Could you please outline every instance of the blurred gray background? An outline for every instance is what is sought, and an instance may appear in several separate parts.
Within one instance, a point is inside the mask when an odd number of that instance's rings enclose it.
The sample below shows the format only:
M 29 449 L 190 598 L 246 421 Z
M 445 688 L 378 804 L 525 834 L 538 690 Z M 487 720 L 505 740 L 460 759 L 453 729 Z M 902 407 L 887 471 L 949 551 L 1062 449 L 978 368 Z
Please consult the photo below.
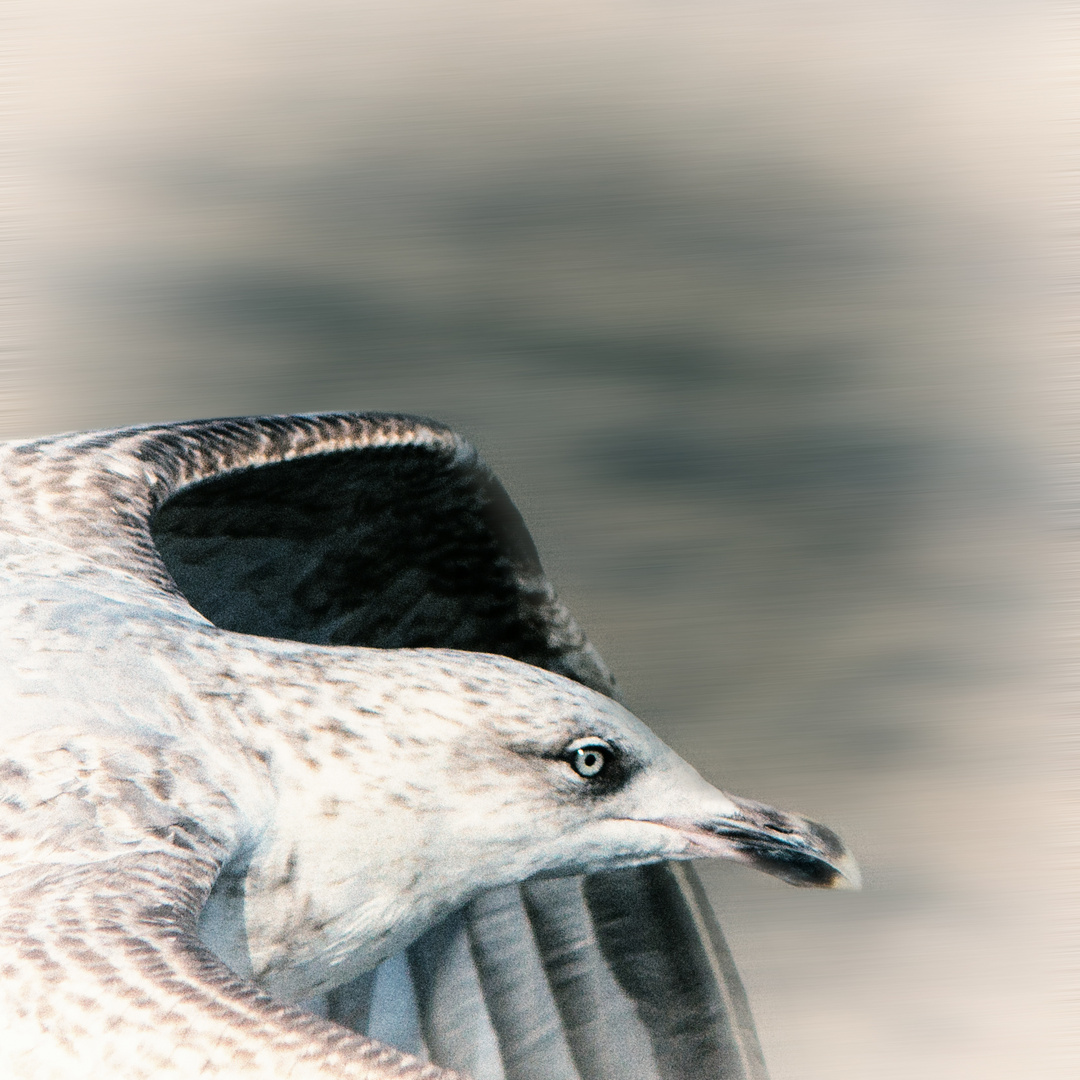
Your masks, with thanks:
M 114 0 L 39 0 L 18 18 L 19 93 L 7 153 L 16 288 L 10 289 L 0 436 L 216 415 L 346 409 L 423 413 L 454 424 L 480 446 L 522 508 L 554 580 L 620 678 L 629 704 L 707 776 L 727 789 L 810 814 L 841 831 L 865 865 L 863 894 L 800 892 L 731 865 L 701 866 L 746 981 L 774 1080 L 1005 1078 L 1073 1075 L 1059 1043 L 1064 1026 L 1040 957 L 1054 945 L 1041 898 L 1044 708 L 1037 695 L 1039 600 L 1036 286 L 1048 47 L 1036 6 L 1017 2 L 597 0 L 517 4 L 480 0 L 190 0 L 182 6 Z

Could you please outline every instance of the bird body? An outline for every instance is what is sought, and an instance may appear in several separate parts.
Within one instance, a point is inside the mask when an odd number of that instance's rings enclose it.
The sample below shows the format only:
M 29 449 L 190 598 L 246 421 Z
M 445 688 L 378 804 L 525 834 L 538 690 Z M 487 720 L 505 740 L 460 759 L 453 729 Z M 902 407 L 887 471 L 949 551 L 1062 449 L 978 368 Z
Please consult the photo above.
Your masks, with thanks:
M 610 676 L 552 591 L 510 503 L 461 438 L 425 421 L 340 415 L 180 425 L 61 437 L 0 447 L 0 712 L 0 1071 L 17 1078 L 220 1076 L 437 1077 L 446 1074 L 294 1006 L 346 986 L 492 890 L 546 875 L 586 874 L 705 854 L 743 858 L 798 883 L 834 884 L 856 874 L 838 839 L 819 825 L 716 791 L 613 698 Z

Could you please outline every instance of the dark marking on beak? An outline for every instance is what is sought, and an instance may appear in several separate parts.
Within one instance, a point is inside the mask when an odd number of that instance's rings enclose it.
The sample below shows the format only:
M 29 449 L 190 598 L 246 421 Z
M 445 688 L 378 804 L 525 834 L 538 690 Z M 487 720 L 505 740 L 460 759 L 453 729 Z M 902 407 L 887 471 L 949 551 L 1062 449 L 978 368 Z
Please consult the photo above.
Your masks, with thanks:
M 736 807 L 736 814 L 709 821 L 666 823 L 682 832 L 691 842 L 693 854 L 726 856 L 746 863 L 797 886 L 831 888 L 861 888 L 861 876 L 858 866 L 837 834 L 827 827 L 795 814 L 790 814 L 751 800 L 727 796 Z
M 758 869 L 798 886 L 809 887 L 833 888 L 842 883 L 844 878 L 837 868 L 814 855 L 796 850 L 764 844 L 747 844 L 735 843 L 734 848 L 746 856 L 746 860 Z

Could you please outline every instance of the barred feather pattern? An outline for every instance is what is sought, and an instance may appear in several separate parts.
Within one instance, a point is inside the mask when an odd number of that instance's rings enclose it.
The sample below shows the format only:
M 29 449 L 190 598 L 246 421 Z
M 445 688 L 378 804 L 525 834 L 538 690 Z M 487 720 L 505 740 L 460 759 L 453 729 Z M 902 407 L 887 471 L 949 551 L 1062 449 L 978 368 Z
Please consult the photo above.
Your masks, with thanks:
M 141 594 L 187 618 L 192 614 L 189 602 L 164 564 L 149 527 L 157 512 L 179 490 L 205 480 L 275 464 L 322 458 L 345 451 L 418 450 L 435 457 L 444 473 L 465 477 L 483 501 L 504 503 L 499 509 L 516 517 L 510 530 L 517 557 L 502 568 L 513 588 L 519 619 L 527 623 L 531 642 L 515 657 L 563 673 L 610 696 L 617 694 L 611 674 L 545 576 L 528 534 L 497 480 L 467 441 L 443 425 L 419 418 L 385 414 L 330 413 L 305 416 L 256 417 L 180 423 L 83 433 L 10 443 L 0 447 L 0 497 L 3 507 L 4 570 L 17 574 L 85 575 L 92 568 L 99 588 L 128 602 Z M 29 559 L 20 559 L 9 543 L 19 536 L 30 542 Z M 113 587 L 99 578 L 105 569 L 112 571 Z M 511 653 L 503 642 L 490 650 Z
M 7 1020 L 0 1056 L 3 1075 L 36 1080 L 68 1080 L 71 1076 L 152 1080 L 210 1075 L 308 1080 L 450 1080 L 461 1075 L 433 1066 L 275 1000 L 225 967 L 195 936 L 195 920 L 216 875 L 219 862 L 200 855 L 185 857 L 160 854 L 115 857 L 88 865 L 23 871 L 0 878 L 3 912 L 0 922 L 0 986 Z M 122 1025 L 123 1039 L 108 1037 Z

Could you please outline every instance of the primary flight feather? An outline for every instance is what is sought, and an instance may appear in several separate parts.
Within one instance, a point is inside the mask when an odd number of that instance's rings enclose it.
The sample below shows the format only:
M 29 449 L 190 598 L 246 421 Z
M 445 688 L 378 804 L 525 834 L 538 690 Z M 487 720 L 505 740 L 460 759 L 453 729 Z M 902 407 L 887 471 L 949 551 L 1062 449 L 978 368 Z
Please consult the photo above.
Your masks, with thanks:
M 821 825 L 714 789 L 615 700 L 611 677 L 547 582 L 524 525 L 500 486 L 464 441 L 441 426 L 411 418 L 338 414 L 203 422 L 56 437 L 0 446 L 0 740 L 0 1073 L 22 1079 L 192 1077 L 441 1077 L 447 1065 L 506 1080 L 732 1080 L 765 1075 L 739 985 L 694 879 L 656 863 L 712 855 L 741 859 L 799 885 L 857 884 L 857 869 L 837 837 Z M 358 1034 L 370 1017 L 373 969 L 404 951 L 430 1064 Z

